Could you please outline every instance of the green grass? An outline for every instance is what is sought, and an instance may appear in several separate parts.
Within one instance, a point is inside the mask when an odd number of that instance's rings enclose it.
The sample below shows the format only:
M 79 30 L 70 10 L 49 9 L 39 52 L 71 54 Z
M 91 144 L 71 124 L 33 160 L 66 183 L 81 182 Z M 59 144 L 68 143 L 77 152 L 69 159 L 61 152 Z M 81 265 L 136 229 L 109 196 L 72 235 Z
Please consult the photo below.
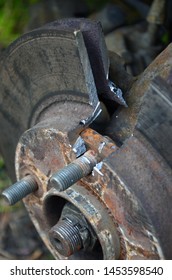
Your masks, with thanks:
M 0 0 L 0 43 L 4 48 L 8 45 L 18 37 L 19 37 L 22 32 L 28 21 L 29 15 L 29 9 L 30 5 L 32 5 L 40 1 L 36 0 L 28 0 L 24 1 L 20 0 Z

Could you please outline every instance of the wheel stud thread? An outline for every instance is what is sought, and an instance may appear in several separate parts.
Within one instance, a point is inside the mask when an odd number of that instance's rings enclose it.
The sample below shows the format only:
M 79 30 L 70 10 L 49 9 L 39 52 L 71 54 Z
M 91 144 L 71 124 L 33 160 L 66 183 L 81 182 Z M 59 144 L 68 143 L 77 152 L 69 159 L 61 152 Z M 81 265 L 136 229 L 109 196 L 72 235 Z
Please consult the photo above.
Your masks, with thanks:
M 71 163 L 67 166 L 57 172 L 58 173 L 53 174 L 49 181 L 49 186 L 52 187 L 56 188 L 59 191 L 63 191 L 70 187 L 70 186 L 74 184 L 82 178 L 86 176 L 92 172 L 93 168 L 96 164 L 97 163 L 96 158 L 92 155 L 90 151 L 88 151 L 82 156 Z
M 80 236 L 79 229 L 77 225 L 73 225 L 72 221 L 71 221 L 68 219 L 62 219 L 54 226 L 53 230 L 55 233 L 55 240 L 52 240 L 52 237 L 51 239 L 54 244 L 56 248 L 59 253 L 65 256 L 69 256 L 73 254 L 77 251 L 79 251 L 82 247 L 82 240 Z M 58 241 L 58 237 L 59 235 L 59 239 Z
M 30 175 L 28 175 L 21 180 L 12 185 L 8 188 L 2 192 L 2 195 L 9 205 L 13 205 L 24 198 L 25 197 L 29 194 L 37 190 L 38 186 L 34 178 Z

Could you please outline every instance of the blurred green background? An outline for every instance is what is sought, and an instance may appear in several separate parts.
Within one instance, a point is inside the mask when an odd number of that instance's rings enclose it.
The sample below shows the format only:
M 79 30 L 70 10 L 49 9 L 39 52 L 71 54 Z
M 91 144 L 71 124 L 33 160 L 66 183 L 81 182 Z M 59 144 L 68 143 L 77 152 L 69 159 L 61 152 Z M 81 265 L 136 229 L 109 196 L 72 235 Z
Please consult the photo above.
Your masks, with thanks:
M 37 6 L 34 4 L 38 4 L 42 2 L 46 3 L 48 1 L 34 0 L 24 0 L 26 1 L 18 0 L 0 0 L 0 42 L 1 46 L 5 47 L 9 45 L 9 44 L 22 34 L 29 21 L 30 14 L 32 6 Z M 96 10 L 100 8 L 105 4 L 109 2 L 108 0 L 85 0 L 86 5 L 87 5 L 90 12 Z M 75 2 L 73 1 L 71 0 L 71 2 Z
M 29 19 L 29 10 L 30 6 L 40 1 L 36 0 L 27 0 L 23 1 L 19 0 L 0 0 L 0 41 L 3 46 L 7 46 L 7 45 L 18 37 L 19 37 L 23 30 L 23 28 L 27 23 Z

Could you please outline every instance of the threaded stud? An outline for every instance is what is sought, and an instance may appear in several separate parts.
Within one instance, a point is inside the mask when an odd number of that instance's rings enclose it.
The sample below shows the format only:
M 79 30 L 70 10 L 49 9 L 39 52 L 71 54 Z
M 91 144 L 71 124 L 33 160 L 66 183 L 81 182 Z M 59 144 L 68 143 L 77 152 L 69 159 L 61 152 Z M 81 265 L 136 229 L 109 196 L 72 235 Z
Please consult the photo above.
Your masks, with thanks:
M 29 194 L 37 190 L 38 186 L 34 178 L 30 175 L 28 175 L 21 180 L 17 182 L 2 192 L 2 195 L 9 205 L 13 205 L 24 198 L 25 197 Z
M 95 156 L 92 155 L 91 151 L 89 151 L 85 153 L 85 154 L 74 161 L 67 166 L 57 172 L 58 173 L 53 174 L 49 181 L 49 186 L 50 188 L 53 187 L 57 189 L 59 191 L 63 191 L 65 190 L 82 178 L 86 176 L 91 173 L 94 167 L 97 163 Z

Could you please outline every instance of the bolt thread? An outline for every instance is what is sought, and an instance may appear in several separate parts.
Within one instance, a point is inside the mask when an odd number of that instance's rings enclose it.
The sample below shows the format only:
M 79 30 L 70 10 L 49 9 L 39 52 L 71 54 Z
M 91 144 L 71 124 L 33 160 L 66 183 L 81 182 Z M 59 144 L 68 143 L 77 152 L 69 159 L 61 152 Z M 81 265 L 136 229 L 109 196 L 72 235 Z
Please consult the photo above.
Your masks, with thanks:
M 50 187 L 54 187 L 59 191 L 63 191 L 68 188 L 79 180 L 85 176 L 87 176 L 93 169 L 93 168 L 96 164 L 97 163 L 95 158 L 92 156 L 88 155 L 86 156 L 87 152 L 86 154 L 77 159 L 73 162 L 71 163 L 67 166 L 60 170 L 51 177 L 49 183 Z
M 80 228 L 76 225 L 73 225 L 72 221 L 71 221 L 68 219 L 62 219 L 64 220 L 60 220 L 55 227 L 56 241 L 58 240 L 58 235 L 60 236 L 59 241 L 61 242 L 57 243 L 55 242 L 57 250 L 63 255 L 69 256 L 70 255 L 74 254 L 74 253 L 82 248 L 82 240 L 80 236 L 79 229 Z M 68 245 L 69 249 L 70 250 L 66 250 L 66 244 Z M 61 244 L 60 245 L 60 246 L 57 245 Z M 64 246 L 63 244 L 64 241 Z
M 2 196 L 5 198 L 9 205 L 13 205 L 22 199 L 29 194 L 36 190 L 38 187 L 36 182 L 32 176 L 28 175 L 21 180 L 17 182 L 2 192 Z
M 63 191 L 75 183 L 81 178 L 83 177 L 83 172 L 81 168 L 77 165 L 73 163 L 72 163 L 60 170 L 56 173 L 50 178 L 50 185 L 51 187 L 55 187 L 58 191 Z
M 87 156 L 83 156 L 79 158 L 74 161 L 75 164 L 79 166 L 82 170 L 83 172 L 83 176 L 87 176 L 92 170 L 95 165 L 96 165 L 96 162 L 94 158 L 93 159 L 91 158 L 85 157 Z

